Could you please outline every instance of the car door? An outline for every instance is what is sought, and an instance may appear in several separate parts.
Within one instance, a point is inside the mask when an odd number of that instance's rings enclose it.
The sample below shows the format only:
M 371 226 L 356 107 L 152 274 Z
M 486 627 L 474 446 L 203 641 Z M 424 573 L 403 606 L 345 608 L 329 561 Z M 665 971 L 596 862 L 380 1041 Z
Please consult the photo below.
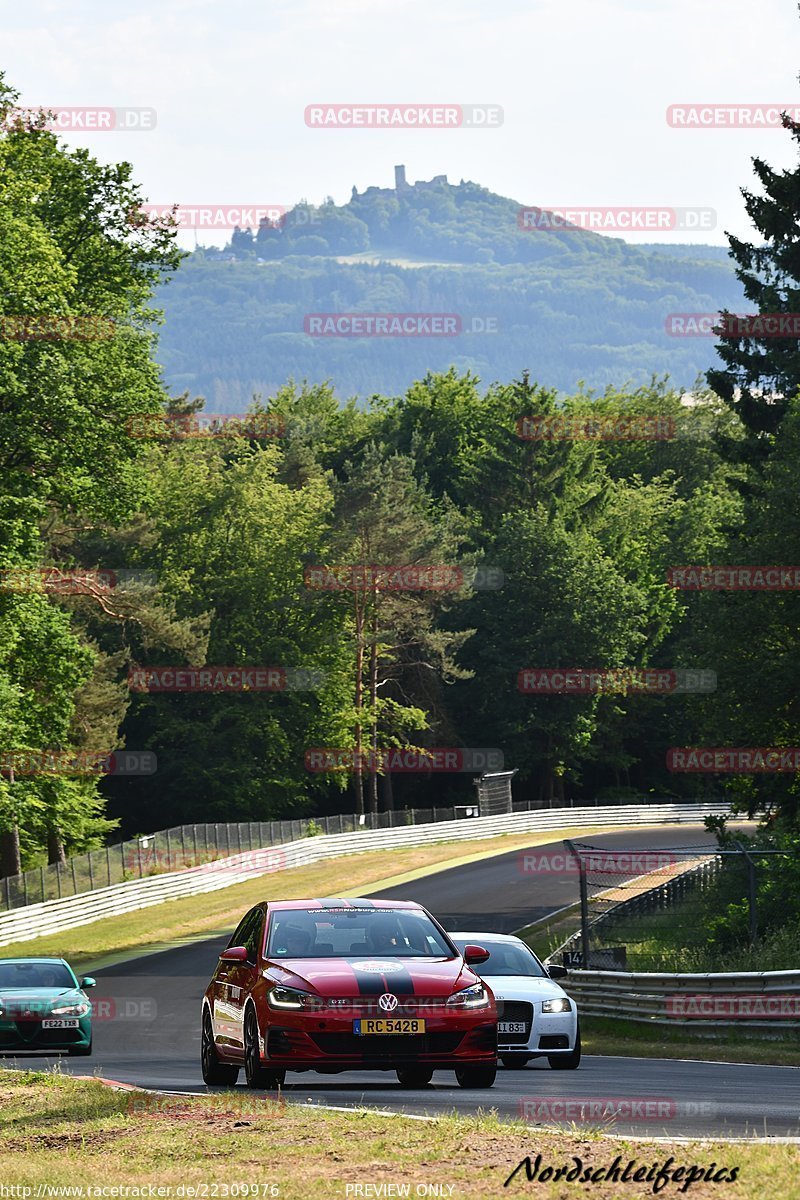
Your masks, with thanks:
M 244 1046 L 243 1025 L 246 1001 L 259 978 L 258 969 L 259 956 L 264 926 L 264 910 L 257 907 L 249 913 L 246 925 L 239 936 L 243 939 L 236 945 L 244 945 L 248 952 L 248 958 L 246 962 L 228 964 L 230 968 L 227 980 L 232 1027 L 231 1039 L 231 1047 L 243 1053 Z
M 239 1025 L 240 1006 L 238 1004 L 238 995 L 242 982 L 237 970 L 242 964 L 227 962 L 220 960 L 214 978 L 212 1016 L 216 1042 L 229 1049 L 241 1044 Z M 242 920 L 228 943 L 228 949 L 246 944 L 249 932 L 256 922 L 261 910 L 255 909 L 249 911 Z

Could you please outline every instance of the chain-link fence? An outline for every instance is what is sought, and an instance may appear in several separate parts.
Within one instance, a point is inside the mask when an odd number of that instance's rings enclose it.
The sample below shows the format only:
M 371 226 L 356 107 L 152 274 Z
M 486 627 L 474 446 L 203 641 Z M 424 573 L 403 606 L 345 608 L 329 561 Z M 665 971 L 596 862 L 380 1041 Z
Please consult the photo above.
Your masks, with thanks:
M 568 842 L 570 867 L 575 876 L 577 894 L 571 924 L 578 927 L 552 951 L 566 966 L 625 971 L 730 971 L 734 956 L 757 951 L 762 935 L 775 929 L 780 916 L 772 881 L 789 877 L 788 864 L 797 857 L 787 851 L 746 848 L 619 849 Z

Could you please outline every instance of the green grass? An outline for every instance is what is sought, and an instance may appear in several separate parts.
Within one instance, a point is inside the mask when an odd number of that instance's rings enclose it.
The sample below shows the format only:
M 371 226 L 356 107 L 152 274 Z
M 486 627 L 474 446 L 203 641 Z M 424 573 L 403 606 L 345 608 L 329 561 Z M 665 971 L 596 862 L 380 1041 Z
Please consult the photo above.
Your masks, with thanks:
M 621 1156 L 623 1166 L 630 1160 L 647 1167 L 673 1159 L 672 1168 L 694 1164 L 739 1169 L 736 1183 L 695 1182 L 688 1193 L 696 1200 L 762 1200 L 766 1197 L 800 1198 L 800 1160 L 797 1145 L 721 1144 L 711 1139 L 689 1145 L 612 1138 L 590 1127 L 548 1131 L 521 1123 L 501 1123 L 490 1112 L 467 1118 L 448 1116 L 428 1121 L 383 1116 L 364 1110 L 334 1112 L 279 1104 L 253 1094 L 230 1093 L 198 1097 L 159 1097 L 113 1090 L 98 1083 L 51 1074 L 0 1072 L 0 1180 L 20 1188 L 54 1187 L 165 1188 L 164 1196 L 190 1196 L 189 1188 L 205 1189 L 205 1196 L 279 1196 L 281 1200 L 345 1200 L 347 1184 L 408 1186 L 412 1197 L 420 1186 L 444 1185 L 440 1194 L 455 1200 L 485 1200 L 503 1195 L 539 1196 L 552 1200 L 587 1194 L 599 1199 L 653 1195 L 652 1184 L 584 1185 L 551 1181 L 528 1183 L 522 1170 L 504 1190 L 504 1182 L 525 1157 L 543 1156 L 541 1166 L 574 1165 L 570 1156 L 578 1156 L 583 1167 L 596 1171 Z M 660 1191 L 661 1196 L 680 1195 L 678 1181 Z
M 785 1039 L 766 1040 L 746 1037 L 735 1031 L 712 1038 L 695 1032 L 694 1037 L 688 1036 L 685 1026 L 674 1030 L 664 1026 L 589 1016 L 583 1016 L 580 1021 L 583 1052 L 587 1054 L 630 1057 L 687 1058 L 720 1061 L 791 1066 L 800 1066 L 800 1049 L 796 1033 L 787 1033 Z M 568 990 L 568 978 L 565 982 Z

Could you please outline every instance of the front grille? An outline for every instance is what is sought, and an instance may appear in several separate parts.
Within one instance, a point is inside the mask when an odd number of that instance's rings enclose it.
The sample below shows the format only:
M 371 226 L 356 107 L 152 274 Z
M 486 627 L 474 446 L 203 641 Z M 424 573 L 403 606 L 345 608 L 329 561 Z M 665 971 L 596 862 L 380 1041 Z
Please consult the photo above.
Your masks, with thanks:
M 13 1026 L 0 1029 L 0 1047 L 6 1048 L 11 1047 L 21 1049 L 29 1048 L 33 1049 L 74 1044 L 82 1041 L 83 1037 L 80 1028 L 54 1029 L 43 1029 L 40 1020 L 31 1021 L 19 1020 Z
M 512 1000 L 508 1001 L 497 1000 L 498 1023 L 511 1022 L 524 1022 L 524 1032 L 518 1032 L 510 1033 L 498 1028 L 498 1040 L 501 1045 L 517 1043 L 525 1043 L 529 1040 L 533 1016 L 533 1005 L 528 1002 Z
M 327 1015 L 337 1015 L 343 1012 L 348 1015 L 388 1017 L 408 1016 L 413 1017 L 422 1015 L 431 1010 L 438 1012 L 445 1010 L 448 997 L 398 996 L 398 1006 L 390 1012 L 380 1008 L 377 996 L 363 996 L 340 998 L 333 1000 L 322 1001 L 314 1011 Z
M 565 1035 L 542 1035 L 539 1040 L 539 1049 L 546 1050 L 569 1049 L 569 1038 Z
M 362 1036 L 344 1032 L 310 1034 L 311 1038 L 321 1051 L 327 1054 L 369 1059 L 402 1058 L 412 1058 L 424 1054 L 447 1054 L 453 1052 L 462 1041 L 464 1034 L 460 1032 L 429 1033 L 422 1035 L 408 1035 Z

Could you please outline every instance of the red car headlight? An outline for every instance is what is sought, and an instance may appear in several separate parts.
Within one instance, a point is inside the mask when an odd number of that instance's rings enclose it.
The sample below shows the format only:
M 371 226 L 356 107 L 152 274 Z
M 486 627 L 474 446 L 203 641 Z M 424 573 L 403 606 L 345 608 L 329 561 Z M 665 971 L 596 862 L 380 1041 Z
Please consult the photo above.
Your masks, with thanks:
M 268 1003 L 271 1008 L 281 1010 L 299 1010 L 317 1008 L 320 1003 L 320 998 L 313 994 L 289 987 L 279 985 L 272 988 L 267 994 Z
M 489 1007 L 491 1002 L 489 993 L 483 983 L 478 983 L 452 994 L 447 1000 L 446 1007 L 450 1009 L 467 1010 Z

